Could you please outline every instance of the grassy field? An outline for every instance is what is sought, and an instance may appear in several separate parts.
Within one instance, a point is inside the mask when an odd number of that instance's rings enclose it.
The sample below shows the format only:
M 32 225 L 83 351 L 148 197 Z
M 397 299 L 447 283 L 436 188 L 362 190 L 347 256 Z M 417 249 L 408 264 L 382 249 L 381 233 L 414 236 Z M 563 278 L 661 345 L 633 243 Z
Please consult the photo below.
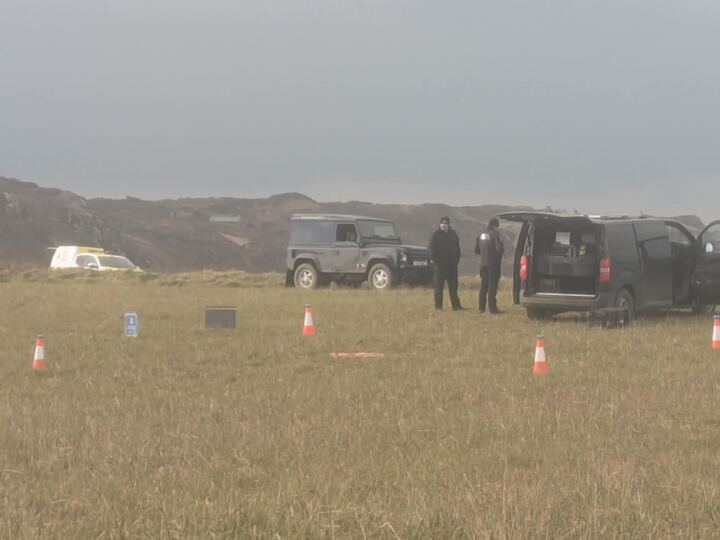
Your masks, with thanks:
M 331 289 L 310 292 L 283 289 L 280 275 L 202 274 L 179 276 L 111 276 L 30 271 L 0 274 L 0 538 L 198 538 L 715 538 L 720 536 L 720 353 L 710 349 L 711 320 L 680 312 L 644 319 L 622 332 L 588 327 L 572 318 L 543 323 L 529 322 L 521 309 L 510 307 L 506 283 L 500 301 L 509 312 L 498 318 L 472 311 L 435 313 L 430 290 L 374 291 Z M 238 327 L 235 331 L 203 329 L 204 306 L 229 303 L 238 307 Z M 531 375 L 536 334 L 544 332 L 551 374 L 541 377 Z M 46 335 L 47 373 L 31 371 L 34 340 L 37 333 Z M 140 338 L 125 338 L 122 327 L 124 310 L 136 310 L 140 317 Z M 313 303 L 318 335 L 301 337 L 303 305 Z M 330 359 L 333 351 L 376 351 L 386 354 L 382 359 Z M 467 278 L 460 295 L 466 307 L 476 307 L 476 283 Z

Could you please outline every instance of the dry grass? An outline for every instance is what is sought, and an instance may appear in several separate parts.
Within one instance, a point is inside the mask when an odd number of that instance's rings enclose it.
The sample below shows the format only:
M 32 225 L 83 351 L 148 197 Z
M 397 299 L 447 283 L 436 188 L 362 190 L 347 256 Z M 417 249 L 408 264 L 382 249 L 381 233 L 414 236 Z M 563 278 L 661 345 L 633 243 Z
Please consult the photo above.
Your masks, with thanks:
M 366 290 L 329 289 L 312 292 L 283 289 L 280 275 L 221 274 L 111 276 L 30 272 L 0 275 L 0 484 L 0 538 L 39 538 L 712 538 L 720 535 L 720 354 L 710 349 L 710 319 L 679 313 L 649 318 L 624 331 L 608 331 L 565 320 L 538 325 L 516 308 L 498 319 L 471 311 L 434 313 L 430 291 L 406 289 L 379 294 Z M 239 328 L 234 331 L 207 331 L 201 326 L 204 305 L 236 304 Z M 531 376 L 534 336 L 543 330 L 551 373 L 538 379 Z M 30 369 L 35 333 L 46 334 L 49 372 L 39 375 Z M 140 338 L 124 338 L 121 315 L 130 308 L 140 313 Z M 314 304 L 318 336 L 300 336 L 304 303 Z M 385 358 L 331 360 L 331 351 L 380 351 Z M 476 305 L 472 280 L 466 280 L 461 296 L 468 307 Z M 501 303 L 509 308 L 507 286 Z

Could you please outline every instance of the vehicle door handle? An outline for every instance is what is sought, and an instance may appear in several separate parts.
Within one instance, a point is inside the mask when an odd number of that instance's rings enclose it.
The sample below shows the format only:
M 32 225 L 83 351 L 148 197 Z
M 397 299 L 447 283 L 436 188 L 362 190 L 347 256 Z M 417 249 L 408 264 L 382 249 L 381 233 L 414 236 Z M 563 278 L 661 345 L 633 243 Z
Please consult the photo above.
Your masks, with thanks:
M 335 250 L 335 254 L 338 255 L 340 254 L 340 250 Z

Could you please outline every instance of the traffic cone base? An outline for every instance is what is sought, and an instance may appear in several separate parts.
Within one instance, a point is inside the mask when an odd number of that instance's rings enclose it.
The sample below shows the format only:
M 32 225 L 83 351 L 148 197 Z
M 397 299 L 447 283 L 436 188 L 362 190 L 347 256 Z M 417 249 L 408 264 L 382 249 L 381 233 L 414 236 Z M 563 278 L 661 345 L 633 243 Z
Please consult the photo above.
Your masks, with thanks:
M 312 305 L 305 305 L 305 311 L 304 324 L 303 326 L 302 335 L 315 335 L 316 331 L 316 327 L 314 323 L 312 309 Z
M 720 349 L 720 315 L 713 315 L 713 323 L 712 346 L 713 349 Z
M 536 342 L 536 346 L 533 370 L 533 374 L 538 375 L 545 374 L 549 373 L 549 368 L 548 364 L 546 360 L 544 349 L 544 336 L 538 336 Z
M 41 370 L 46 368 L 46 364 L 44 354 L 45 338 L 41 335 L 37 336 L 34 357 L 32 365 L 32 370 Z

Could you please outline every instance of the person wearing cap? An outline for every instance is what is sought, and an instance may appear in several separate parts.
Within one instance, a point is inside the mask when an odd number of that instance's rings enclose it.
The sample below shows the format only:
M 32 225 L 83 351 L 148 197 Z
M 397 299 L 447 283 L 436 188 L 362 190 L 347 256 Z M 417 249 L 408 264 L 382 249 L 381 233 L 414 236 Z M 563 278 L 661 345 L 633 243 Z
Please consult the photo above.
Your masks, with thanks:
M 498 219 L 493 217 L 488 223 L 486 231 L 480 234 L 476 240 L 475 253 L 480 255 L 480 269 L 481 285 L 479 293 L 479 310 L 482 314 L 488 306 L 490 313 L 495 314 L 503 313 L 498 308 L 496 299 L 498 284 L 501 273 L 501 264 L 504 248 L 502 239 L 497 229 L 499 225 Z
M 440 219 L 439 227 L 434 231 L 429 244 L 429 251 L 434 264 L 434 299 L 435 309 L 441 310 L 443 305 L 444 286 L 447 281 L 449 296 L 453 311 L 463 310 L 457 293 L 458 287 L 458 265 L 461 255 L 458 235 L 450 226 L 450 218 L 445 216 Z

